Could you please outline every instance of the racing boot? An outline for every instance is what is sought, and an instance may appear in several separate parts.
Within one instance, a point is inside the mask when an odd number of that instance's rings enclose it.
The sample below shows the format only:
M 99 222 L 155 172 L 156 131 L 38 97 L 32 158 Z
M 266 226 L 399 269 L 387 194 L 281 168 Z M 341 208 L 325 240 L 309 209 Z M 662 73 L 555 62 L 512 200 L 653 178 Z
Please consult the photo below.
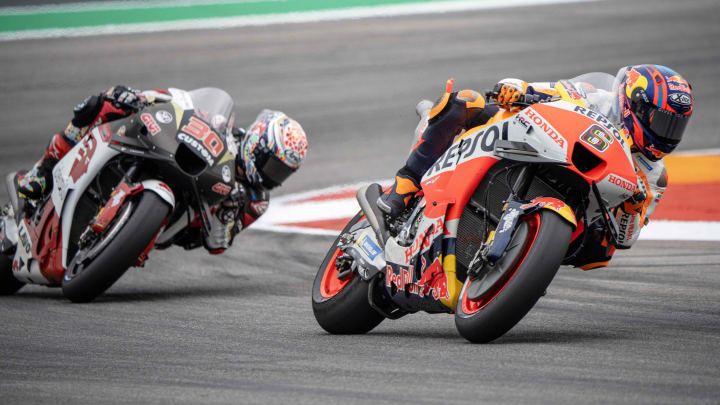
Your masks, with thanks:
M 65 137 L 63 133 L 57 133 L 51 139 L 42 158 L 33 166 L 31 170 L 23 174 L 18 174 L 15 179 L 17 193 L 19 197 L 31 200 L 38 200 L 46 196 L 52 188 L 52 170 L 55 165 L 72 147 Z
M 416 176 L 404 166 L 396 173 L 395 182 L 390 190 L 386 193 L 380 196 L 377 201 L 377 205 L 379 209 L 393 218 L 397 217 L 400 213 L 404 211 L 409 201 L 420 189 L 418 182 L 415 178 Z
M 52 187 L 52 179 L 51 170 L 55 162 L 49 162 L 44 158 L 33 166 L 31 170 L 23 174 L 19 173 L 16 177 L 16 188 L 18 197 L 30 200 L 39 200 L 46 196 L 48 192 Z

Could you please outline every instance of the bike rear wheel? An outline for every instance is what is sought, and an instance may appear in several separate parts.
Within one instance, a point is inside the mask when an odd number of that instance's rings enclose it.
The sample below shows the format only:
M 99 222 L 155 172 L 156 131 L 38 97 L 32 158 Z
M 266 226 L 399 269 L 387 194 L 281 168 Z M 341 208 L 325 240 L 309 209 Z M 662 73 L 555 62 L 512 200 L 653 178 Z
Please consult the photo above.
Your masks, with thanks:
M 541 210 L 522 218 L 504 255 L 498 262 L 497 266 L 502 266 L 502 274 L 494 278 L 492 285 L 483 286 L 482 295 L 475 297 L 469 292 L 476 288 L 473 283 L 482 283 L 488 281 L 474 276 L 466 279 L 456 308 L 455 323 L 460 334 L 469 341 L 477 343 L 486 343 L 501 337 L 519 322 L 529 311 L 543 294 L 555 275 L 567 250 L 573 226 L 558 215 L 548 210 Z
M 364 334 L 376 327 L 385 318 L 370 306 L 368 297 L 369 283 L 353 273 L 343 280 L 337 279 L 338 271 L 335 265 L 337 257 L 342 253 L 337 246 L 340 237 L 338 237 L 333 244 L 319 268 L 313 284 L 312 299 L 313 312 L 318 323 L 326 331 L 333 334 Z M 340 234 L 344 233 L 363 218 L 362 212 L 356 215 L 346 226 Z

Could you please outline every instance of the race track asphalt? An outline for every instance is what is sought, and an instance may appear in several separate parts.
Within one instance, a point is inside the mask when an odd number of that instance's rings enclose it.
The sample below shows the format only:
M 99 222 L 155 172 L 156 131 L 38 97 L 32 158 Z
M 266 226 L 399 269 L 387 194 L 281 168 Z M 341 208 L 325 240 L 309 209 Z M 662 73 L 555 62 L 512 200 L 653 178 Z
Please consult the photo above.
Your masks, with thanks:
M 145 268 L 131 270 L 107 293 L 91 304 L 70 304 L 58 290 L 28 286 L 14 296 L 0 298 L 0 403 L 416 403 L 717 403 L 720 393 L 720 243 L 640 241 L 632 250 L 618 252 L 610 268 L 588 272 L 562 267 L 545 297 L 517 327 L 491 345 L 469 345 L 455 331 L 452 316 L 418 314 L 383 323 L 368 335 L 339 337 L 325 334 L 315 322 L 310 305 L 310 289 L 315 272 L 333 238 L 327 237 L 247 231 L 238 237 L 234 247 L 221 257 L 173 249 L 153 253 Z M 714 0 L 682 1 L 602 1 L 598 2 L 462 13 L 248 28 L 9 42 L 0 42 L 0 173 L 28 166 L 38 157 L 50 134 L 65 127 L 73 106 L 89 95 L 120 82 L 137 88 L 218 86 L 235 97 L 240 122 L 250 122 L 263 106 L 280 109 L 299 120 L 310 135 L 310 153 L 305 165 L 279 192 L 286 193 L 343 183 L 390 177 L 405 157 L 415 123 L 414 106 L 419 99 L 439 97 L 447 77 L 454 77 L 457 88 L 487 89 L 500 77 L 552 80 L 596 70 L 614 73 L 619 66 L 647 62 L 669 65 L 687 77 L 694 86 L 696 111 L 681 149 L 720 148 L 720 119 L 716 100 L 720 90 L 720 3 Z

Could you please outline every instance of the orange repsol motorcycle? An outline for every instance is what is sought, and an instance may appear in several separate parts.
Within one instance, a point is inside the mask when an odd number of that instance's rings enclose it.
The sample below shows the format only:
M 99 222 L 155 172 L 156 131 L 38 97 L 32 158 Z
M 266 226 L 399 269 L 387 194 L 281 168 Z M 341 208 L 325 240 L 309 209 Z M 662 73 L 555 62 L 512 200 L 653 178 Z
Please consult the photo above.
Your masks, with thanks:
M 602 216 L 606 236 L 613 243 L 619 229 L 609 210 L 631 196 L 636 187 L 636 176 L 629 149 L 629 141 L 603 116 L 586 108 L 581 100 L 571 97 L 566 89 L 564 99 L 532 104 L 525 99 L 524 109 L 513 113 L 501 110 L 491 124 L 473 128 L 462 135 L 435 163 L 422 178 L 421 190 L 401 216 L 391 220 L 378 209 L 375 202 L 382 191 L 379 185 L 371 184 L 356 192 L 361 210 L 346 226 L 325 257 L 313 284 L 312 305 L 318 324 L 332 334 L 367 333 L 386 318 L 395 319 L 414 312 L 454 313 L 457 328 L 461 335 L 472 342 L 489 342 L 503 335 L 521 320 L 544 293 L 562 263 L 572 260 L 582 247 L 569 249 L 570 240 L 584 240 L 589 220 Z

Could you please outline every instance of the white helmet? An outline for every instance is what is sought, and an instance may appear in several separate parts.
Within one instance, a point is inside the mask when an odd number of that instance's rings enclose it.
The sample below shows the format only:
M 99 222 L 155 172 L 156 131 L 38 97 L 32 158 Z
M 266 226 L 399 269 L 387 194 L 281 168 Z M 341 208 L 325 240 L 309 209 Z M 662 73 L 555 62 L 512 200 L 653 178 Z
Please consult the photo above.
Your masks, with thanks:
M 306 156 L 308 147 L 306 135 L 299 123 L 281 112 L 266 109 L 261 112 L 247 131 L 243 139 L 240 153 L 244 166 L 246 176 L 253 186 L 271 189 L 280 185 L 293 173 L 297 170 Z

